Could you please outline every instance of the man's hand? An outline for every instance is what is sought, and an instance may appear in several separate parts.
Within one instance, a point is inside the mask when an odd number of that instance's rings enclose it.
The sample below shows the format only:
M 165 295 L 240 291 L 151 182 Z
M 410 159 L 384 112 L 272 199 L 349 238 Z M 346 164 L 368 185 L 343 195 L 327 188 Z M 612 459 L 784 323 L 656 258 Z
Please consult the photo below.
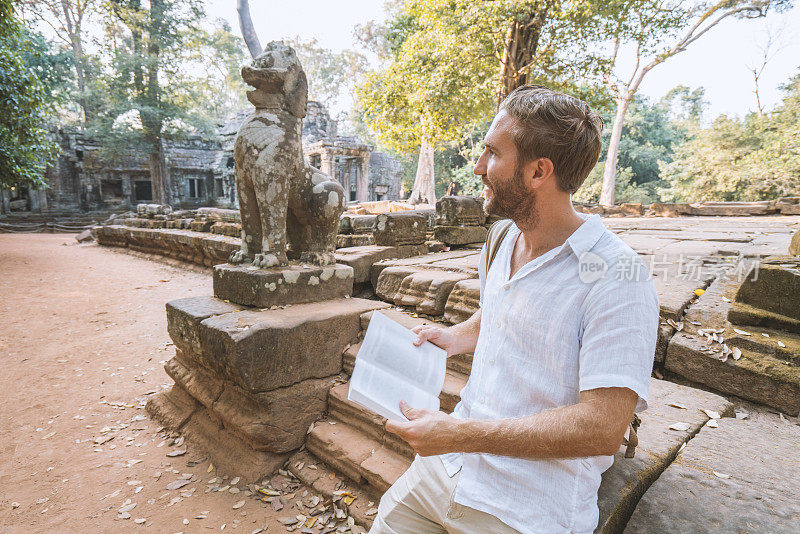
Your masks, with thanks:
M 396 434 L 409 444 L 420 456 L 429 456 L 453 452 L 457 452 L 457 446 L 459 442 L 459 420 L 440 411 L 436 412 L 411 408 L 405 401 L 401 401 L 400 406 L 401 411 L 410 421 L 402 422 L 386 421 L 386 430 Z
M 447 358 L 460 353 L 457 347 L 457 336 L 447 328 L 426 324 L 417 326 L 411 330 L 418 337 L 414 342 L 414 346 L 419 346 L 426 341 L 429 341 L 435 345 L 445 350 Z

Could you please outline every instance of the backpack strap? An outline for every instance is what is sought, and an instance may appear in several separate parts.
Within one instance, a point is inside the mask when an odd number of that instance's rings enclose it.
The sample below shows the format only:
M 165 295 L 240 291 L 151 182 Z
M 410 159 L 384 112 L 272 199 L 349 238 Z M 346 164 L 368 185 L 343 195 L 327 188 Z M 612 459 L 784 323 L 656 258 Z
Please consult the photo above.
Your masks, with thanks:
M 502 219 L 492 224 L 488 231 L 485 248 L 486 248 L 485 263 L 485 273 L 488 275 L 489 270 L 498 251 L 500 245 L 507 234 L 513 222 L 511 219 Z
M 629 429 L 629 434 L 627 439 L 623 439 L 623 443 L 626 447 L 625 458 L 633 458 L 635 455 L 635 450 L 638 445 L 638 437 L 637 432 L 641 422 L 641 420 L 637 414 L 634 414 L 633 419 L 630 424 Z

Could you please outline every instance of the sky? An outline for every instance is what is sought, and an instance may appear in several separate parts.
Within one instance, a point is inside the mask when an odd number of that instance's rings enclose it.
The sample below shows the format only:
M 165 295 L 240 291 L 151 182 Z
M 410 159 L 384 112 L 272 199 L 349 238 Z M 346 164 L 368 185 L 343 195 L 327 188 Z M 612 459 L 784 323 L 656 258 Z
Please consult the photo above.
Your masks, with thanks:
M 781 32 L 779 49 L 765 69 L 760 82 L 762 103 L 767 110 L 779 103 L 781 97 L 779 86 L 784 83 L 794 74 L 800 73 L 800 5 L 787 13 L 772 15 L 763 20 L 730 20 L 722 23 L 681 53 L 655 68 L 645 78 L 639 92 L 653 99 L 659 99 L 670 89 L 680 84 L 694 88 L 702 86 L 709 104 L 708 115 L 714 117 L 722 113 L 741 115 L 756 109 L 752 74 L 748 67 L 758 64 L 768 28 L 771 33 Z M 336 50 L 356 47 L 353 31 L 354 26 L 371 20 L 382 21 L 386 16 L 382 0 L 295 0 L 291 2 L 275 2 L 263 0 L 250 0 L 251 17 L 262 44 L 273 40 L 298 36 L 305 41 L 316 37 L 321 46 Z M 234 0 L 209 0 L 207 10 L 209 17 L 226 19 L 234 31 L 238 32 L 238 19 Z

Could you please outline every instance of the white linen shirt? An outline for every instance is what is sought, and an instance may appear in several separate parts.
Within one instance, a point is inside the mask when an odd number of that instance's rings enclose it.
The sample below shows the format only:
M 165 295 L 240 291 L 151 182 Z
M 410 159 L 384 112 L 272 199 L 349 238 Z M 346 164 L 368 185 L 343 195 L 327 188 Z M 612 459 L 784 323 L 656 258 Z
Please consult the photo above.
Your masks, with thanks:
M 655 286 L 645 265 L 635 252 L 605 227 L 598 215 L 582 216 L 586 221 L 561 245 L 528 262 L 509 280 L 511 255 L 520 230 L 512 224 L 496 255 L 488 276 L 484 271 L 485 246 L 479 264 L 482 317 L 471 373 L 453 414 L 457 418 L 486 419 L 517 418 L 577 403 L 580 391 L 606 387 L 626 387 L 638 394 L 637 412 L 646 409 L 658 327 L 659 306 Z M 613 463 L 613 455 L 571 459 L 532 460 L 479 453 L 454 453 L 441 456 L 450 477 L 461 470 L 454 497 L 455 502 L 494 515 L 509 526 L 524 533 L 592 533 L 598 521 L 597 493 L 603 472 Z

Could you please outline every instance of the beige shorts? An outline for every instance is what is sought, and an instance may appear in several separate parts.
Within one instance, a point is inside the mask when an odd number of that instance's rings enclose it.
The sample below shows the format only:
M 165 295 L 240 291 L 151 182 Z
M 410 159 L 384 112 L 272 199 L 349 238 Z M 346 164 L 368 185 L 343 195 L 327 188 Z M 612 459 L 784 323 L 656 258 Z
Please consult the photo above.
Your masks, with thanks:
M 460 472 L 449 477 L 439 456 L 425 457 L 417 456 L 409 468 L 382 497 L 370 534 L 439 534 L 443 533 L 456 534 L 519 533 L 494 516 L 454 502 L 453 498 Z

